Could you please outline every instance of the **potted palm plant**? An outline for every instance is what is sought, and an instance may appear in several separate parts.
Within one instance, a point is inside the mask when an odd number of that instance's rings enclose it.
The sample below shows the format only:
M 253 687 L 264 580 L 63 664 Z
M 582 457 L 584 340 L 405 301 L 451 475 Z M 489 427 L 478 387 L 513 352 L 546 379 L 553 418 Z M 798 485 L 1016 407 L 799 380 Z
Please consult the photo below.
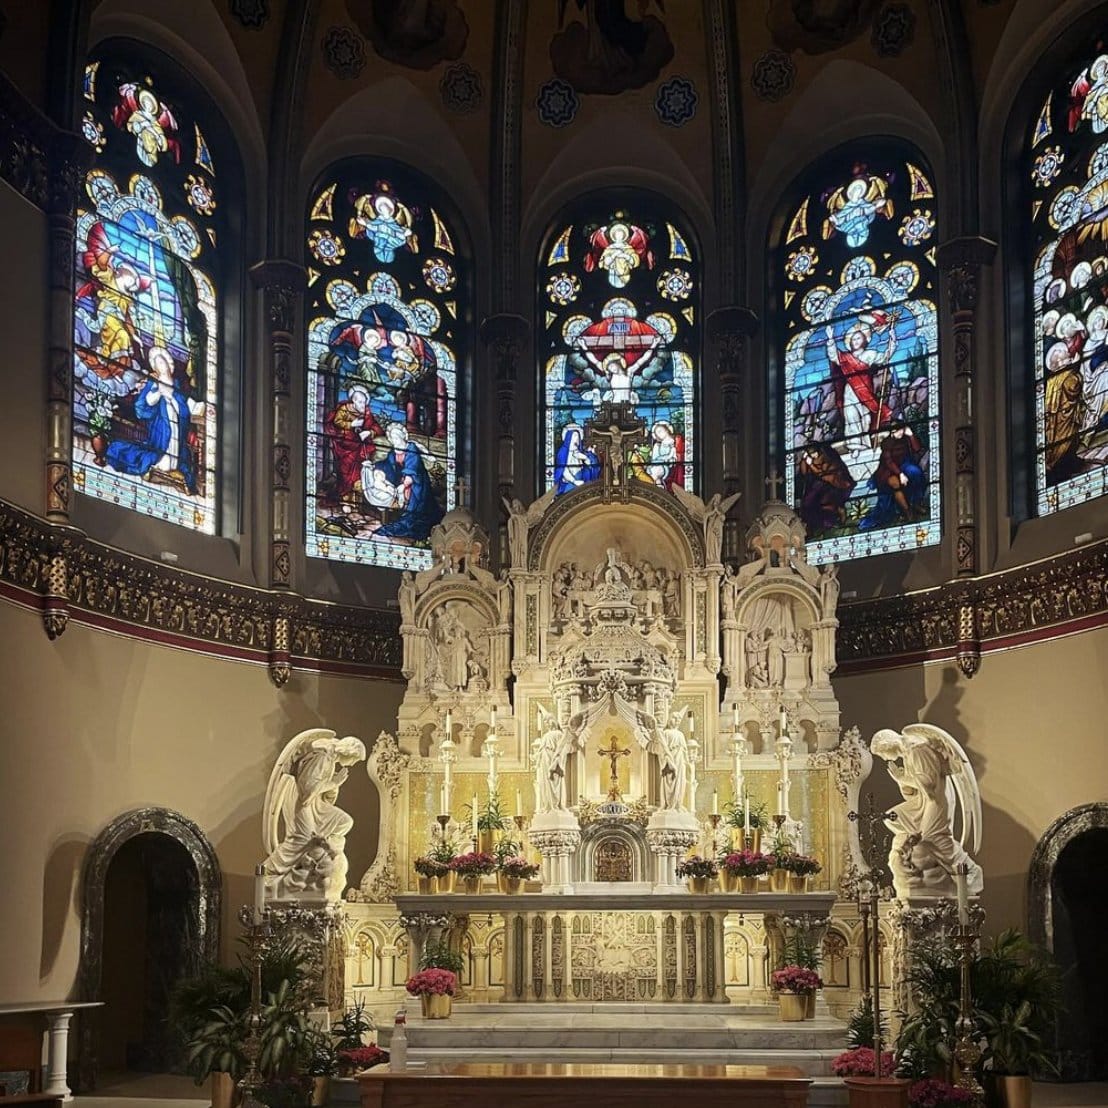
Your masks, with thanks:
M 329 1099 L 331 1078 L 336 1074 L 338 1065 L 337 1049 L 330 1035 L 322 1029 L 314 1026 L 308 1028 L 303 1041 L 304 1055 L 303 1067 L 305 1075 L 312 1078 L 311 1107 L 318 1108 L 327 1105 Z
M 1005 1004 L 998 1015 L 981 1012 L 979 1019 L 987 1041 L 984 1058 L 999 1101 L 1003 1108 L 1030 1108 L 1032 1101 L 1032 1073 L 1056 1073 L 1054 1061 L 1047 1052 L 1041 1031 L 1043 1021 L 1040 1013 L 1034 1012 L 1030 1001 L 1025 999 L 1017 1004 Z
M 212 1108 L 233 1108 L 238 1098 L 237 1083 L 247 1068 L 244 1048 L 247 1036 L 246 1010 L 235 1010 L 223 1004 L 211 1009 L 206 1021 L 193 1028 L 187 1045 L 186 1060 L 187 1071 L 198 1085 L 209 1080 Z
M 764 803 L 753 803 L 747 794 L 741 801 L 734 797 L 725 804 L 724 813 L 726 822 L 731 830 L 731 843 L 734 850 L 739 851 L 746 849 L 760 853 L 763 831 L 769 824 Z M 745 828 L 749 825 L 750 830 L 748 837 Z
M 490 793 L 486 799 L 484 805 L 478 809 L 477 818 L 478 841 L 477 846 L 477 853 L 493 853 L 498 839 L 503 831 L 508 828 L 508 820 L 502 810 L 499 794 Z M 472 808 L 470 809 L 472 819 Z

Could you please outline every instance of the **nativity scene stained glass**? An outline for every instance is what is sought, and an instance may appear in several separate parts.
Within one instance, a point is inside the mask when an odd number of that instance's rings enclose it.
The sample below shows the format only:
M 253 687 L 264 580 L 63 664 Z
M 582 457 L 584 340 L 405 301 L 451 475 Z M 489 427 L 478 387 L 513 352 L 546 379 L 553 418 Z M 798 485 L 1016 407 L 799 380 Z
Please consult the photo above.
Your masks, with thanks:
M 681 217 L 657 199 L 640 194 L 618 202 L 599 194 L 576 206 L 556 224 L 540 256 L 537 314 L 544 322 L 541 349 L 544 486 L 565 493 L 599 478 L 611 435 L 594 435 L 594 418 L 601 412 L 625 416 L 623 426 L 641 422 L 641 433 L 624 437 L 621 479 L 640 480 L 671 491 L 675 485 L 693 488 L 697 450 L 695 412 L 699 317 L 699 267 Z
M 1027 154 L 1033 236 L 1033 312 L 1036 455 L 1036 511 L 1042 515 L 1108 494 L 1108 183 L 1108 54 L 1101 54 L 1067 72 L 1047 96 L 1035 118 Z
M 220 311 L 217 246 L 225 227 L 210 149 L 188 103 L 170 95 L 151 71 L 110 55 L 91 60 L 85 71 L 82 133 L 97 155 L 77 207 L 72 453 L 74 484 L 78 491 L 200 532 L 215 533 L 217 522 L 218 418 L 220 374 Z
M 468 303 L 465 267 L 458 257 L 454 238 L 440 211 L 429 202 L 422 180 L 410 172 L 350 164 L 328 173 L 310 199 L 307 240 L 308 256 L 307 551 L 310 556 L 413 570 L 430 566 L 430 530 L 455 503 L 457 432 L 456 388 L 459 315 Z
M 922 162 L 858 149 L 826 159 L 814 184 L 787 214 L 784 235 L 773 255 L 777 268 L 773 282 L 781 318 L 786 495 L 806 523 L 812 562 L 839 560 L 933 545 L 940 541 L 940 468 L 938 348 L 935 263 L 937 199 Z

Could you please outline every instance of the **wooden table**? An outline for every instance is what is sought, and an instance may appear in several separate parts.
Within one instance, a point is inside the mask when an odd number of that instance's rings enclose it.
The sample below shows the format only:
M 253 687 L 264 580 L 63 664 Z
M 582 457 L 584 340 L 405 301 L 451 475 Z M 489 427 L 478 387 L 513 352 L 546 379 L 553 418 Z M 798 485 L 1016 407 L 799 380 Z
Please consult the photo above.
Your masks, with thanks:
M 680 1102 L 702 1108 L 731 1108 L 737 1104 L 760 1108 L 805 1108 L 811 1080 L 793 1067 L 722 1065 L 606 1064 L 459 1064 L 395 1072 L 379 1069 L 358 1076 L 361 1108 L 480 1108 L 503 1105 L 531 1108 L 564 1108 L 568 1105 L 592 1105 L 596 1108 L 674 1108 Z

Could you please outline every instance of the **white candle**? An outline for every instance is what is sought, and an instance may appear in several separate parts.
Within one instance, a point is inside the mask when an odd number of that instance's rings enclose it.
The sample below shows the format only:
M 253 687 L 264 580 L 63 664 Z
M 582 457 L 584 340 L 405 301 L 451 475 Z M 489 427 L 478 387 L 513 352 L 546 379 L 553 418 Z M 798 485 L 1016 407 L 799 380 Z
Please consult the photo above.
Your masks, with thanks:
M 749 835 L 751 831 L 750 810 L 750 801 L 748 795 L 744 800 L 744 834 Z
M 260 924 L 264 915 L 265 905 L 265 874 L 264 865 L 257 864 L 254 871 L 254 901 L 253 920 L 255 924 Z
M 689 734 L 692 735 L 695 730 L 695 722 L 694 718 L 691 713 L 688 715 L 689 725 Z
M 737 703 L 736 703 L 733 710 L 733 730 L 736 735 L 739 731 L 739 709 Z
M 446 784 L 444 783 L 440 789 L 440 814 L 448 814 L 448 796 Z
M 491 735 L 495 735 L 497 728 L 497 711 L 495 705 L 491 709 L 490 715 L 489 734 Z
M 779 781 L 777 786 L 778 798 L 778 810 L 777 815 L 786 816 L 784 796 L 784 785 L 783 781 Z
M 718 800 L 718 792 L 713 789 L 712 798 L 712 815 L 719 815 Z
M 475 840 L 478 836 L 478 798 L 476 792 L 473 794 L 472 807 L 472 836 Z
M 955 870 L 954 876 L 956 888 L 958 919 L 959 924 L 964 927 L 969 926 L 969 909 L 967 876 L 963 865 L 959 865 Z
M 521 793 L 518 789 L 515 792 L 515 805 L 516 809 L 515 813 L 518 817 L 523 815 L 522 806 Z
M 452 714 L 449 708 L 446 713 L 445 727 L 446 737 L 446 741 L 452 741 L 452 733 L 453 729 L 452 724 Z
M 780 711 L 780 737 L 783 738 L 787 735 L 787 726 L 788 720 L 786 710 L 782 704 Z

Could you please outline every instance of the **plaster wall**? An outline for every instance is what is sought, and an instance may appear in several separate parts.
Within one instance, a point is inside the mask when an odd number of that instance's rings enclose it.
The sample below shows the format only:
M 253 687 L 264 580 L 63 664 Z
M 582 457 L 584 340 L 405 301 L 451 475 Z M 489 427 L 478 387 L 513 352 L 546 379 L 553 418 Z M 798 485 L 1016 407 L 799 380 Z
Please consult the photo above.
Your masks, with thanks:
M 146 643 L 71 624 L 62 639 L 49 643 L 37 613 L 0 601 L 0 638 L 6 663 L 0 670 L 0 780 L 3 784 L 2 849 L 0 853 L 0 1002 L 58 998 L 71 995 L 78 964 L 81 869 L 90 841 L 118 815 L 141 806 L 172 808 L 196 822 L 214 846 L 224 875 L 223 954 L 231 957 L 239 905 L 250 899 L 253 866 L 262 859 L 261 809 L 270 768 L 286 741 L 304 728 L 323 726 L 362 738 L 368 745 L 394 721 L 401 690 L 391 683 L 299 673 L 279 692 L 264 669 Z M 346 846 L 355 884 L 375 854 L 379 800 L 364 771 L 355 770 L 340 796 L 357 821 Z

